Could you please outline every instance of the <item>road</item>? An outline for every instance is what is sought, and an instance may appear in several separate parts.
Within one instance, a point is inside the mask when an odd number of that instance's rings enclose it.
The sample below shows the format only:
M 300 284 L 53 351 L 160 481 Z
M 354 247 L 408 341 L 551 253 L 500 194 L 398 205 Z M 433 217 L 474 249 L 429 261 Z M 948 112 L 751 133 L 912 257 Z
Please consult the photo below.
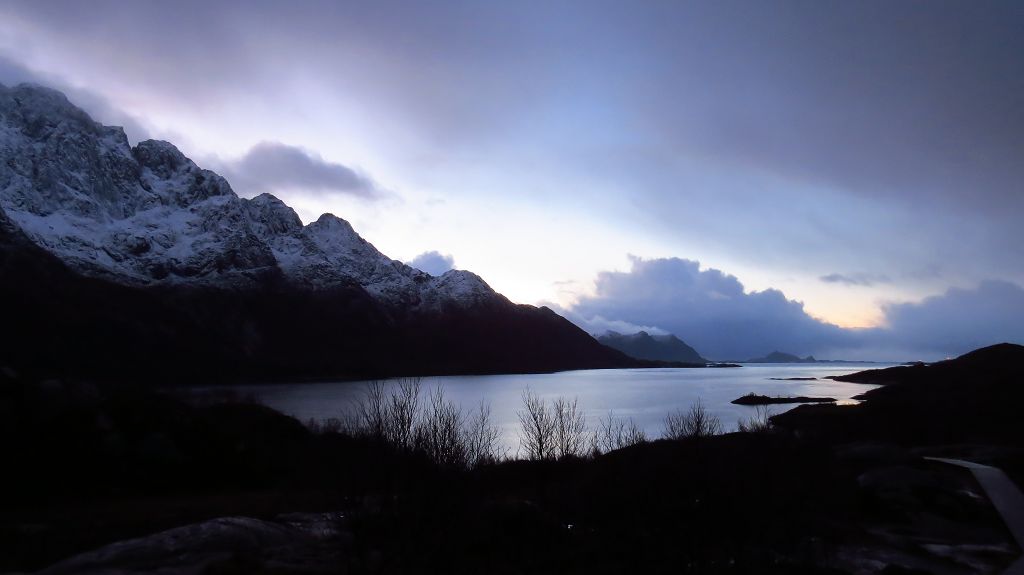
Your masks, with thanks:
M 941 462 L 969 469 L 977 480 L 1000 515 L 1020 548 L 1024 551 L 1024 495 L 1018 487 L 1001 469 L 968 461 L 956 459 L 932 457 L 926 457 L 925 459 Z M 1024 557 L 1021 557 L 1005 571 L 1003 575 L 1024 575 Z

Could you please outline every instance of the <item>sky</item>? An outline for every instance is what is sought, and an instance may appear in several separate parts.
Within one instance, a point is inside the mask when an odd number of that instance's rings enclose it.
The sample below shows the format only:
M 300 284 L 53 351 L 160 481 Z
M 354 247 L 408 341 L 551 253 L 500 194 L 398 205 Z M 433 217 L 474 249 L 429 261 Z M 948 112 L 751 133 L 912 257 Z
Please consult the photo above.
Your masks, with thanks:
M 382 252 L 435 274 L 454 267 L 473 271 L 515 302 L 549 305 L 588 330 L 674 332 L 709 358 L 743 358 L 773 351 L 859 359 L 937 359 L 997 341 L 1024 341 L 1024 5 L 1013 2 L 876 1 L 552 2 L 338 2 L 86 2 L 0 0 L 0 83 L 31 81 L 56 87 L 102 122 L 123 125 L 132 141 L 153 137 L 172 141 L 196 162 L 224 174 L 242 197 L 270 192 L 284 199 L 307 223 L 327 211 L 346 219 Z

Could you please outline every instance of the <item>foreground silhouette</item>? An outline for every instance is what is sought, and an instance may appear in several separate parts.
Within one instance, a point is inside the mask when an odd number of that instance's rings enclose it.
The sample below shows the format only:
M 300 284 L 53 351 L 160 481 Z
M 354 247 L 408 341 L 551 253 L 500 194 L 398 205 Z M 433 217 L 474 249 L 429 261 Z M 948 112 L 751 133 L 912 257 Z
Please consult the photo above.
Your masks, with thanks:
M 1012 424 L 965 425 L 901 426 L 886 419 L 897 414 L 884 400 L 871 407 L 879 393 L 921 395 L 927 382 L 939 381 L 925 406 L 943 406 L 942 394 L 959 395 L 957 380 L 977 391 L 1011 384 L 1020 346 L 987 349 L 949 363 L 885 373 L 890 385 L 870 393 L 866 405 L 850 408 L 814 406 L 776 426 L 749 426 L 752 432 L 685 434 L 674 440 L 645 440 L 602 455 L 444 465 L 422 450 L 402 448 L 380 438 L 327 426 L 316 431 L 266 407 L 238 400 L 199 404 L 133 385 L 103 385 L 65 380 L 36 381 L 5 370 L 0 375 L 3 449 L 9 463 L 0 515 L 0 570 L 33 570 L 65 560 L 49 572 L 137 572 L 163 565 L 168 572 L 503 573 L 687 572 L 694 573 L 807 573 L 900 572 L 962 573 L 965 561 L 981 572 L 997 572 L 1014 561 L 1020 550 L 968 472 L 921 457 L 951 455 L 997 465 L 1020 483 L 1021 444 Z M 74 555 L 133 538 L 140 538 L 72 559 Z M 925 416 L 908 411 L 909 421 L 920 423 Z M 988 373 L 988 384 L 968 376 Z M 988 399 L 978 398 L 978 409 L 987 409 Z

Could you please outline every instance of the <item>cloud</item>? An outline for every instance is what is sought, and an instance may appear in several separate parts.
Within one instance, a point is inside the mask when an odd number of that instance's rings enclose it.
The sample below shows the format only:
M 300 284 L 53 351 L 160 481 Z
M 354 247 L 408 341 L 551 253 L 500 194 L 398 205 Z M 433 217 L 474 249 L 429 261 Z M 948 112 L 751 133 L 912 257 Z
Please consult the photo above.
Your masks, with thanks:
M 891 303 L 883 306 L 886 325 L 882 328 L 864 333 L 865 344 L 885 345 L 914 350 L 930 358 L 956 356 L 976 348 L 1003 342 L 1024 343 L 1024 288 L 1014 283 L 998 280 L 988 280 L 971 289 L 951 288 L 942 294 L 925 298 L 919 302 Z
M 835 283 L 853 286 L 872 286 L 880 283 L 891 284 L 891 280 L 887 275 L 862 273 L 848 274 L 833 273 L 819 277 L 821 281 L 827 283 Z
M 329 194 L 336 193 L 356 196 L 367 199 L 376 199 L 383 193 L 370 178 L 354 169 L 338 163 L 326 161 L 317 153 L 298 147 L 276 142 L 262 142 L 252 147 L 245 155 L 236 160 L 224 163 L 219 167 L 239 194 L 250 197 L 263 193 L 278 193 L 289 190 Z
M 260 142 L 239 159 L 225 162 L 212 157 L 209 163 L 230 181 L 234 190 L 243 195 L 250 197 L 266 192 L 271 193 L 292 190 L 317 193 L 343 193 L 369 199 L 377 198 L 383 193 L 370 178 L 356 170 L 341 164 L 326 161 L 317 153 L 298 147 L 276 142 Z M 0 84 L 9 85 L 28 83 L 44 85 L 62 91 L 74 105 L 84 110 L 95 120 L 104 124 L 123 127 L 130 142 L 134 143 L 151 138 L 151 132 L 135 117 L 115 107 L 103 97 L 91 91 L 71 86 L 58 77 L 33 71 L 0 55 Z
M 656 327 L 675 334 L 706 356 L 718 359 L 741 359 L 763 355 L 774 350 L 826 358 L 896 360 L 919 359 L 932 360 L 959 355 L 977 348 L 1005 341 L 1024 343 L 1024 287 L 1002 280 L 985 280 L 972 289 L 954 288 L 918 301 L 883 304 L 884 326 L 866 329 L 844 329 L 808 316 L 800 302 L 787 299 L 782 292 L 773 289 L 747 292 L 737 278 L 714 269 L 701 270 L 698 261 L 674 258 L 649 260 L 633 257 L 630 272 L 601 272 L 596 279 L 594 295 L 583 297 L 562 314 L 582 328 L 593 331 L 593 326 L 620 325 L 616 330 L 627 334 Z
M 804 354 L 849 343 L 847 333 L 839 327 L 814 319 L 805 312 L 802 303 L 787 299 L 780 291 L 772 289 L 747 292 L 737 278 L 715 269 L 700 270 L 700 262 L 678 258 L 646 259 L 631 256 L 632 266 L 630 272 L 601 272 L 596 279 L 594 295 L 581 297 L 571 308 L 572 315 L 582 327 L 596 321 L 618 321 L 636 325 L 653 326 L 675 334 L 700 351 L 703 356 L 718 359 L 743 359 L 778 350 Z
M 576 312 L 572 307 L 564 307 L 554 302 L 542 301 L 536 305 L 547 307 L 564 317 L 591 335 L 598 336 L 610 331 L 626 334 L 632 334 L 642 331 L 656 335 L 667 335 L 669 332 L 659 327 L 639 325 L 622 320 L 610 319 L 597 315 L 585 317 Z
M 277 2 L 152 2 L 11 0 L 0 4 L 0 51 L 151 115 L 155 125 L 176 127 L 212 152 L 265 138 L 309 143 L 326 154 L 338 128 L 361 145 L 360 160 L 388 182 L 414 182 L 428 194 L 530 202 L 546 207 L 571 206 L 583 216 L 669 249 L 683 244 L 706 258 L 769 269 L 779 278 L 803 274 L 810 280 L 837 270 L 858 270 L 863 261 L 920 295 L 997 276 L 1024 284 L 1024 193 L 1024 106 L 1019 105 L 1024 86 L 1024 11 L 1018 3 L 961 1 L 809 3 L 803 1 L 671 3 L 515 2 L 345 3 L 311 0 L 298 6 Z M 904 272 L 923 267 L 943 277 L 910 278 Z
M 453 256 L 439 253 L 438 251 L 427 251 L 417 256 L 407 263 L 409 265 L 434 276 L 439 276 L 454 268 L 454 260 Z

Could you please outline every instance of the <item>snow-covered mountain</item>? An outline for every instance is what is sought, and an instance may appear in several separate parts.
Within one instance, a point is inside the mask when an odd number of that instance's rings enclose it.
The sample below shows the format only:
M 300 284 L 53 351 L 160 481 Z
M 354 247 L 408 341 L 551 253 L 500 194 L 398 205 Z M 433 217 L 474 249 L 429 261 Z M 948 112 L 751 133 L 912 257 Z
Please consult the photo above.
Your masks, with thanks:
M 314 289 L 354 283 L 384 303 L 432 310 L 447 304 L 469 305 L 497 296 L 478 275 L 456 269 L 437 278 L 385 256 L 362 238 L 342 219 L 328 213 L 304 227 L 296 213 L 279 199 L 267 193 L 248 200 L 237 196 L 222 176 L 198 166 L 168 142 L 147 140 L 131 148 L 122 128 L 99 125 L 57 91 L 37 86 L 23 85 L 12 88 L 0 87 L 0 208 L 33 241 L 81 273 L 131 285 L 180 284 L 244 287 L 278 274 L 294 284 Z
M 57 91 L 37 86 L 0 87 L 0 318 L 0 366 L 13 365 L 39 372 L 189 381 L 234 379 L 521 372 L 638 365 L 635 361 L 603 345 L 549 309 L 511 303 L 471 272 L 453 270 L 436 277 L 384 256 L 341 219 L 328 213 L 306 226 L 282 200 L 267 194 L 250 199 L 238 198 L 225 178 L 197 166 L 170 143 L 150 140 L 131 147 L 121 128 L 99 125 Z

